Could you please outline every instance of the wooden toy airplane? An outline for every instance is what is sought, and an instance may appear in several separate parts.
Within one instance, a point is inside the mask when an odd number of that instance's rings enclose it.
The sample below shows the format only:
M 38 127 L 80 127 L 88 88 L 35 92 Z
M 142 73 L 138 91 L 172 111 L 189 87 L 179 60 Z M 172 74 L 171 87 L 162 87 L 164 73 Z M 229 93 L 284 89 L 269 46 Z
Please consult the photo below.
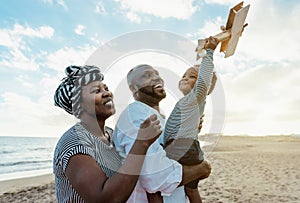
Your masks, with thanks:
M 221 42 L 221 46 L 220 51 L 225 53 L 225 58 L 226 58 L 234 54 L 239 38 L 244 30 L 244 28 L 249 24 L 244 24 L 250 5 L 243 7 L 243 1 L 232 8 L 230 10 L 228 18 L 226 25 L 226 27 L 222 26 L 221 28 L 223 32 L 220 33 L 214 36 L 217 39 Z M 198 41 L 198 45 L 196 49 L 197 55 L 197 60 L 203 55 L 205 40 L 203 39 L 199 39 Z

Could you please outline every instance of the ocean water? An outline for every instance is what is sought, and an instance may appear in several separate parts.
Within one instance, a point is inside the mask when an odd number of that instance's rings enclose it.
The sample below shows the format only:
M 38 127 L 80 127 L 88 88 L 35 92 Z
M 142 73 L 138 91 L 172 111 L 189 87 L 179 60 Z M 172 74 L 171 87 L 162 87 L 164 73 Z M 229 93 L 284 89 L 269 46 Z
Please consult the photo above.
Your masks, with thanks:
M 7 180 L 15 179 L 34 176 L 52 173 L 53 169 L 52 168 L 53 157 L 54 149 L 59 138 L 35 137 L 22 137 L 4 136 L 0 136 L 0 181 Z M 204 140 L 206 141 L 201 141 L 201 147 L 204 147 L 205 154 L 209 155 L 215 142 L 214 140 Z M 210 139 L 213 137 L 210 135 Z
M 57 142 L 59 138 L 32 137 L 18 137 L 0 136 L 0 181 L 33 176 L 47 174 L 52 172 L 52 162 L 54 149 Z

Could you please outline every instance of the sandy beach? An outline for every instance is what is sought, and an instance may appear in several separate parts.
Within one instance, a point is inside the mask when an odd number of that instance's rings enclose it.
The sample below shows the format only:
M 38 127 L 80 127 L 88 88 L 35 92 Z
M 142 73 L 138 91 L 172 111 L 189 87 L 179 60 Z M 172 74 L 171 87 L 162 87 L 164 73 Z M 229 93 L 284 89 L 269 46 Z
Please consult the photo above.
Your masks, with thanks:
M 269 136 L 259 137 L 237 136 L 223 136 L 220 139 L 214 151 L 208 158 L 212 166 L 212 172 L 209 178 L 200 182 L 199 189 L 204 203 L 225 203 L 238 202 L 243 203 L 247 202 L 251 203 L 282 202 L 296 203 L 300 202 L 300 138 L 285 136 Z M 0 182 L 0 203 L 15 202 L 55 202 L 53 175 L 42 176 L 12 180 Z

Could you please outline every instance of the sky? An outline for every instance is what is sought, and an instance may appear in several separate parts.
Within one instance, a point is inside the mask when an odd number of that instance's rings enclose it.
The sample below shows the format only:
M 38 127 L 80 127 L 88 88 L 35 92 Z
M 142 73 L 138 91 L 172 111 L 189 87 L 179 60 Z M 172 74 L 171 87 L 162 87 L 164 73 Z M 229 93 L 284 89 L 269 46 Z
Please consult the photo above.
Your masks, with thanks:
M 58 137 L 77 120 L 54 105 L 53 94 L 64 75 L 65 67 L 72 64 L 83 65 L 100 48 L 128 34 L 141 31 L 152 30 L 173 33 L 196 45 L 197 40 L 220 33 L 220 26 L 225 25 L 230 8 L 240 2 L 235 0 L 95 0 L 82 1 L 78 0 L 29 0 L 25 1 L 13 0 L 0 0 L 0 136 L 45 136 Z M 223 113 L 219 131 L 227 135 L 255 135 L 300 134 L 300 44 L 298 40 L 300 33 L 298 28 L 300 16 L 300 2 L 296 0 L 247 0 L 243 5 L 251 5 L 246 21 L 248 25 L 239 41 L 235 54 L 228 58 L 224 58 L 224 54 L 216 51 L 214 56 L 215 68 L 218 76 L 217 89 L 207 100 L 206 114 L 202 133 L 211 133 L 215 115 L 218 108 L 214 102 L 220 99 Z M 121 79 L 125 77 L 126 71 L 136 63 L 153 63 L 157 67 L 173 65 L 173 71 L 180 78 L 188 64 L 178 56 L 151 50 L 126 53 L 114 61 L 113 67 L 118 67 Z M 171 89 L 162 106 L 167 116 L 177 98 L 173 91 L 177 85 L 177 80 Z M 114 93 L 118 91 L 119 78 L 111 71 L 104 80 Z M 118 114 L 108 122 L 112 128 Z M 118 113 L 123 109 L 116 106 Z M 136 42 L 142 46 L 144 42 Z M 194 50 L 189 51 L 194 54 Z

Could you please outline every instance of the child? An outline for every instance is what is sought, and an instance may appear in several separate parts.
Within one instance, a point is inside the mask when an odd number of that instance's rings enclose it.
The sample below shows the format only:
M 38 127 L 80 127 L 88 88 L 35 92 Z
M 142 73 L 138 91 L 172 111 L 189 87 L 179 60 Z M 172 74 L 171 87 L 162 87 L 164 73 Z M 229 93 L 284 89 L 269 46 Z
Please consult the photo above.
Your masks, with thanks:
M 214 87 L 216 80 L 216 76 L 213 72 L 214 67 L 213 60 L 213 54 L 215 49 L 218 44 L 218 40 L 212 37 L 206 39 L 205 47 L 207 54 L 203 58 L 199 67 L 192 67 L 187 70 L 179 82 L 179 89 L 185 96 L 177 102 L 170 116 L 169 117 L 165 126 L 164 137 L 164 145 L 168 157 L 173 159 L 184 165 L 192 165 L 201 163 L 204 159 L 203 154 L 198 139 L 199 128 L 202 124 L 202 117 L 199 117 L 203 114 L 205 103 L 206 95 L 211 92 Z M 195 180 L 185 185 L 185 192 L 189 199 L 190 203 L 201 202 L 201 198 L 197 188 L 199 180 Z M 201 124 L 198 126 L 199 119 Z M 209 86 L 212 88 L 209 90 Z

